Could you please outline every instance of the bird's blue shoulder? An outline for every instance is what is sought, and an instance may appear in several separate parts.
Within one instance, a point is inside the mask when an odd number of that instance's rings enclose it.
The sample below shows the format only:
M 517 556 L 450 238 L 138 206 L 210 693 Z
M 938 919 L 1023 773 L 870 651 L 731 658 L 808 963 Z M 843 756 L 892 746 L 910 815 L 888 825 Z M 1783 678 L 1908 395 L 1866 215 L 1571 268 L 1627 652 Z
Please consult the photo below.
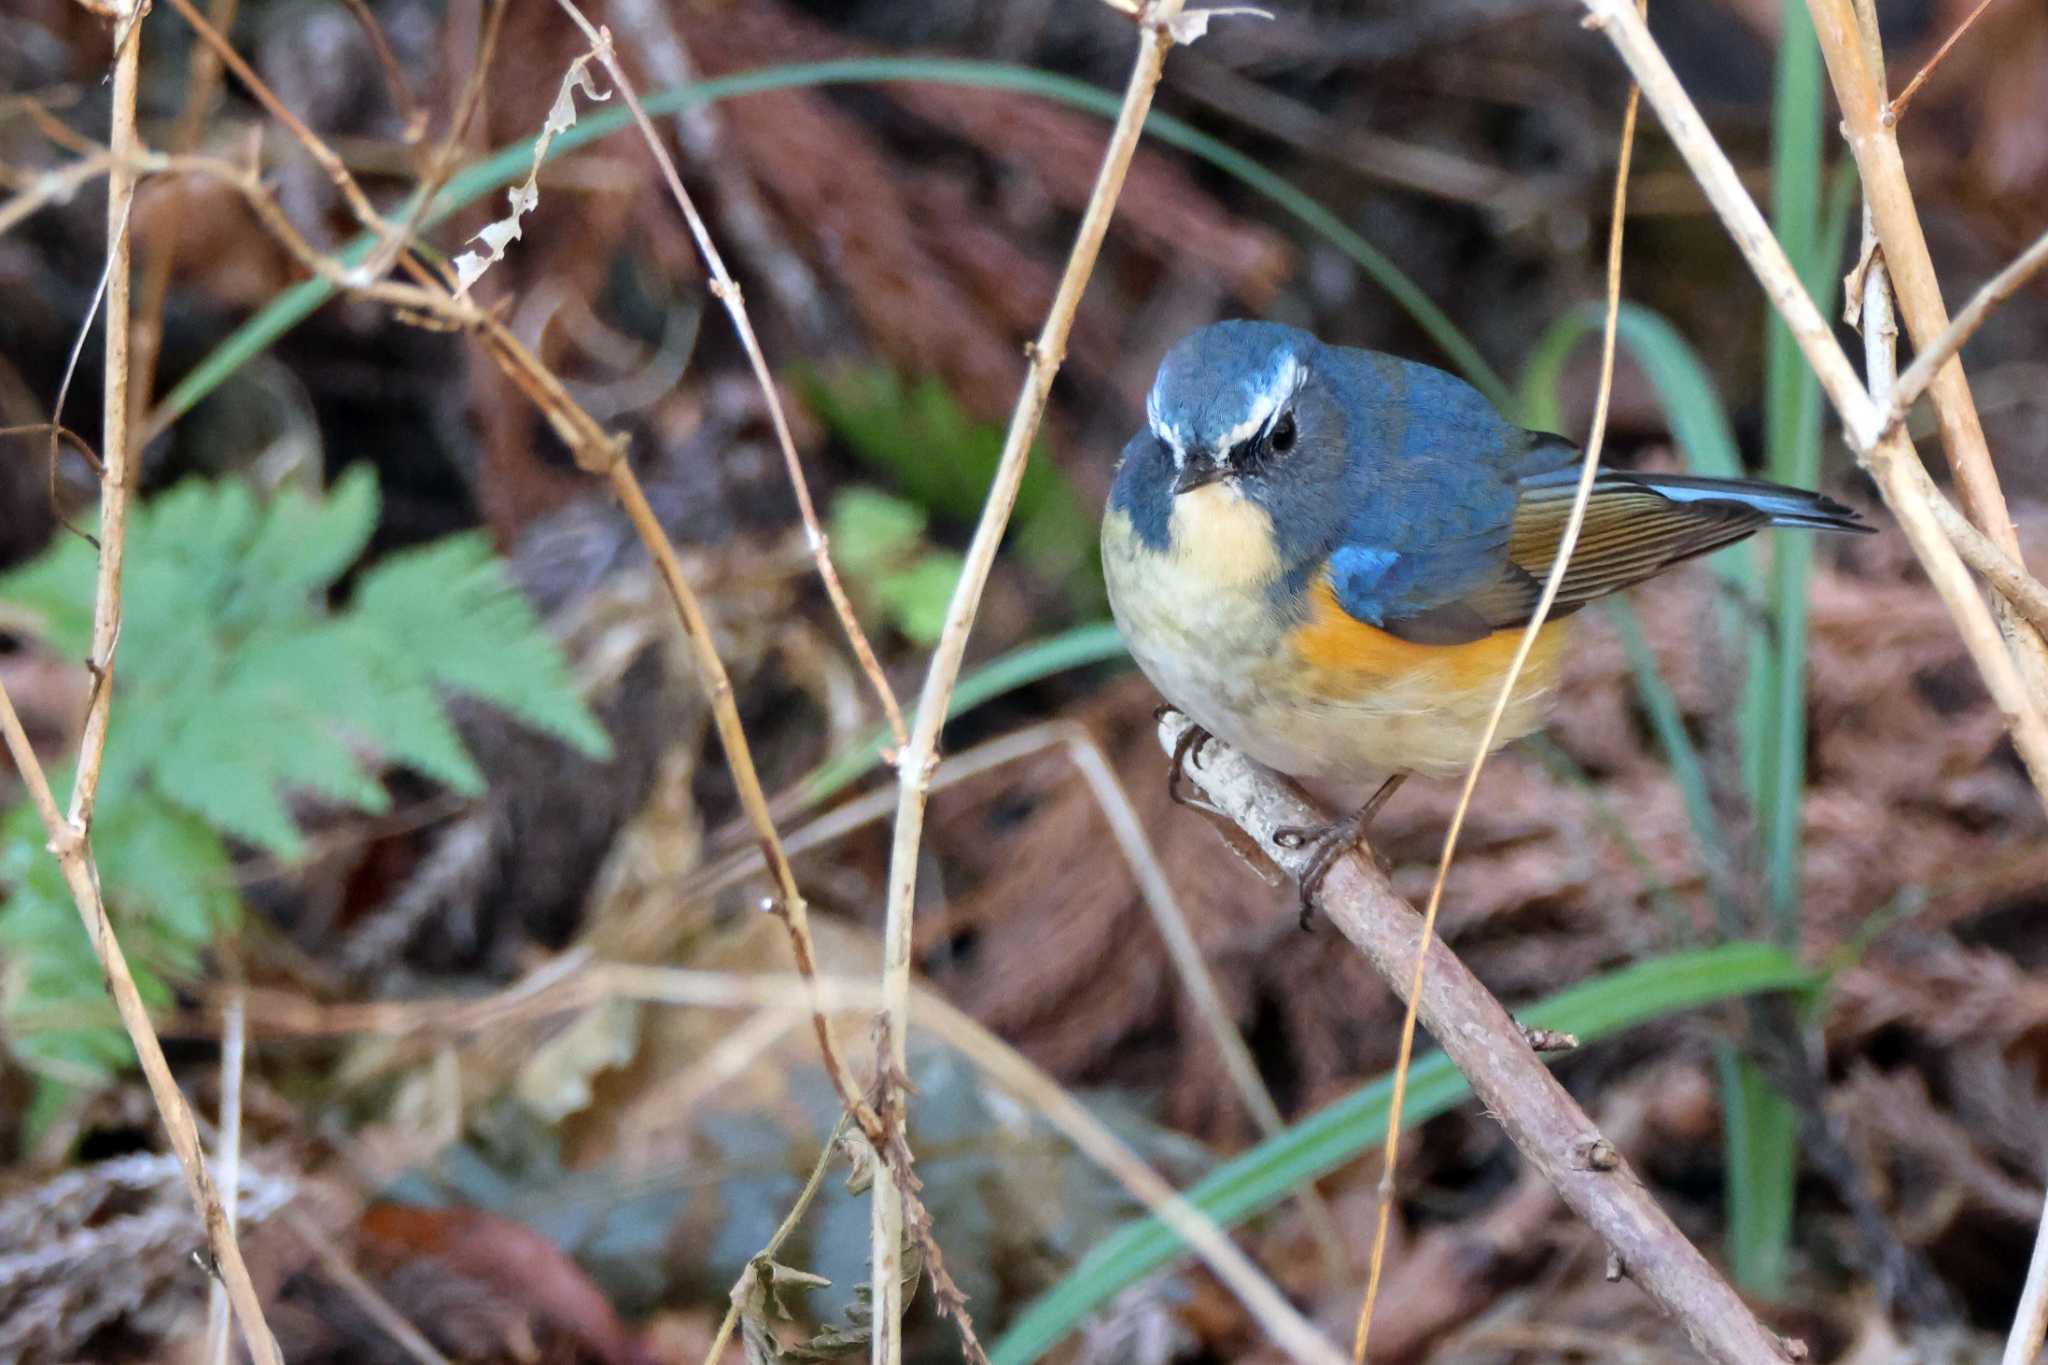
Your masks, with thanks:
M 1362 621 L 1383 627 L 1429 615 L 1496 580 L 1504 565 L 1520 480 L 1545 462 L 1534 454 L 1532 436 L 1503 417 L 1478 390 L 1445 370 L 1370 351 L 1326 346 L 1323 361 L 1351 416 L 1351 466 L 1346 491 L 1347 517 L 1327 565 L 1332 591 L 1345 611 Z

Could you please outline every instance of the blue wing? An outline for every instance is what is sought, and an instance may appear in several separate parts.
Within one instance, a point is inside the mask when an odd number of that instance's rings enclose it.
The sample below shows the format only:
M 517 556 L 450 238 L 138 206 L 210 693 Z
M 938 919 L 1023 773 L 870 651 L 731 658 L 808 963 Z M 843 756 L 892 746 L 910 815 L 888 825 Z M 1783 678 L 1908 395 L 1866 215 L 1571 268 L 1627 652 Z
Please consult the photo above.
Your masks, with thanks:
M 1509 556 L 1521 480 L 1569 465 L 1573 451 L 1559 438 L 1533 435 L 1507 422 L 1475 388 L 1439 369 L 1368 351 L 1327 347 L 1331 377 L 1343 395 L 1355 448 L 1349 503 L 1356 509 L 1328 563 L 1337 602 L 1353 617 L 1415 642 L 1451 644 L 1482 638 L 1529 600 L 1528 577 Z

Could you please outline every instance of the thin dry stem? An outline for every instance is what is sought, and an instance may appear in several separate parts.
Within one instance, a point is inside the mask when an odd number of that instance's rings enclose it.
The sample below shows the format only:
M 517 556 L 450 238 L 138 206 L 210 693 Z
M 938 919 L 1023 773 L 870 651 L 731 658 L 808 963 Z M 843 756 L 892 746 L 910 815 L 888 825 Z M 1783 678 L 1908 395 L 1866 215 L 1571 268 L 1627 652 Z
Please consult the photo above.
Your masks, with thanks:
M 1723 1365 L 1783 1365 L 1780 1344 L 1673 1222 L 1597 1127 L 1530 1048 L 1518 1024 L 1440 939 L 1423 937 L 1421 917 L 1399 897 L 1370 857 L 1354 852 L 1332 865 L 1318 904 L 1326 919 L 1355 944 L 1396 991 L 1405 993 L 1421 980 L 1418 1009 L 1421 1022 L 1469 1082 L 1476 1097 L 1533 1167 L 1553 1185 L 1569 1208 L 1602 1238 L 1633 1279 L 1670 1313 L 1704 1355 Z M 1315 825 L 1326 819 L 1294 786 L 1213 738 L 1189 773 L 1208 799 L 1256 840 L 1274 863 L 1299 876 L 1310 854 L 1273 837 L 1280 830 Z M 1170 712 L 1158 732 L 1162 750 L 1171 754 L 1191 721 Z M 1427 972 L 1418 978 L 1412 963 L 1427 943 Z
M 381 71 L 400 113 L 405 130 L 405 140 L 410 144 L 423 136 L 428 116 L 413 95 L 382 25 L 364 0 L 344 0 L 345 5 L 356 20 L 370 42 Z M 225 24 L 218 26 L 223 33 L 229 30 Z
M 842 977 L 733 973 L 586 961 L 565 972 L 556 964 L 483 999 L 326 1005 L 267 991 L 251 991 L 251 1018 L 260 1035 L 335 1038 L 356 1034 L 469 1034 L 623 1000 L 714 1009 L 763 1009 L 802 1013 L 820 1000 L 828 1010 L 876 1008 L 885 997 L 876 982 Z M 1184 1240 L 1241 1302 L 1266 1334 L 1292 1358 L 1320 1365 L 1343 1365 L 1344 1356 L 1311 1325 L 1209 1217 L 1191 1205 L 1087 1108 L 1009 1044 L 935 993 L 919 991 L 916 1022 L 1034 1110 Z
M 358 1271 L 351 1261 L 335 1246 L 332 1237 L 295 1209 L 286 1209 L 284 1215 L 287 1224 L 329 1277 L 354 1301 L 368 1319 L 387 1335 L 404 1353 L 420 1365 L 454 1365 L 387 1298 Z
M 268 112 L 284 126 L 329 177 L 360 224 L 377 236 L 380 242 L 388 242 L 396 235 L 393 228 L 374 207 L 341 158 L 291 111 L 189 0 L 169 0 L 171 4 L 202 41 Z
M 1524 629 L 1471 762 L 1445 836 L 1434 881 L 1426 904 L 1406 1000 L 1383 1150 L 1383 1162 L 1367 1286 L 1355 1328 L 1353 1358 L 1360 1365 L 1367 1359 L 1372 1318 L 1381 1282 L 1394 1197 L 1402 1116 L 1427 958 L 1457 842 L 1479 778 L 1521 674 L 1553 606 L 1581 530 L 1603 446 L 1611 394 L 1616 346 L 1628 180 L 1640 100 L 1640 89 L 1632 84 L 1626 103 L 1613 191 L 1606 270 L 1606 301 L 1598 387 L 1589 437 L 1583 455 L 1573 505 L 1534 613 Z
M 1980 2 L 1915 74 L 1897 96 L 1886 105 L 1886 117 L 1893 125 L 1902 116 L 1913 97 L 1955 46 L 1992 4 L 1994 0 L 1980 0 Z
M 216 1156 L 223 1188 L 223 1214 L 230 1232 L 237 1230 L 242 1130 L 242 1091 L 245 1058 L 246 992 L 239 986 L 231 991 L 224 1013 L 221 1047 L 221 1109 L 215 1137 Z M 230 1365 L 232 1319 L 224 1286 L 217 1279 L 209 1287 L 206 1358 L 213 1365 Z
M 759 1283 L 757 1265 L 772 1259 L 799 1223 L 821 1187 L 845 1128 L 847 1117 L 843 1112 L 826 1139 L 806 1181 L 785 1217 L 763 1247 L 750 1261 L 730 1292 L 730 1305 L 704 1358 L 704 1365 L 717 1365 L 748 1300 Z
M 1851 0 L 1806 0 L 1843 117 L 1842 124 L 1894 286 L 1900 314 L 1916 346 L 1932 349 L 1951 326 L 1921 224 L 1886 98 L 1881 43 L 1874 27 L 1866 27 Z M 1958 357 L 1951 355 L 1939 363 L 1928 386 L 1943 447 L 1965 512 L 2014 562 L 2025 562 L 1990 454 L 1968 379 Z M 2048 642 L 2001 599 L 1994 603 L 1997 626 L 2020 664 L 2021 676 L 2037 708 L 2048 705 Z
M 1283 1132 L 1286 1124 L 1242 1035 L 1230 1013 L 1144 826 L 1105 754 L 1085 727 L 1073 722 L 1051 722 L 1048 728 L 1082 778 L 1111 830 L 1191 1002 L 1218 1051 L 1225 1070 L 1261 1132 L 1271 1138 Z M 1329 1278 L 1335 1283 L 1350 1274 L 1351 1264 L 1332 1210 L 1311 1182 L 1303 1182 L 1294 1192 L 1305 1222 L 1317 1242 Z
M 1089 280 L 1173 38 L 1170 26 L 1180 15 L 1183 0 L 1147 0 L 1139 17 L 1139 47 L 1117 121 L 1046 320 L 1028 353 L 1029 365 L 985 504 L 969 547 L 919 697 L 910 737 L 898 761 L 898 803 L 891 853 L 883 947 L 883 1008 L 878 1025 L 896 1072 L 903 1070 L 910 987 L 912 924 L 926 804 L 940 734 L 984 588 L 1007 526 L 1054 377 L 1063 359 L 1076 308 Z M 873 1184 L 872 1289 L 876 1326 L 873 1365 L 897 1365 L 901 1357 L 901 1246 L 904 1194 L 893 1171 L 882 1168 Z M 890 1123 L 903 1122 L 903 1093 L 891 1076 L 884 1085 L 881 1108 Z
M 1874 478 L 1950 615 L 2006 722 L 2037 792 L 2048 798 L 2048 727 L 1970 574 L 1902 466 L 1917 459 L 1909 441 L 1898 430 L 1887 431 L 1886 414 L 1871 401 L 1848 359 L 1719 146 L 1628 0 L 1583 0 L 1596 23 L 1616 47 L 1798 345 L 1840 417 L 1853 450 Z
M 133 335 L 130 401 L 140 420 L 149 406 L 157 358 L 162 343 L 164 307 L 182 233 L 186 196 L 182 187 L 174 187 L 155 226 L 153 240 L 145 244 L 142 282 L 132 327 Z M 219 90 L 222 65 L 217 51 L 202 43 L 189 60 L 182 104 L 168 144 L 173 153 L 190 153 L 197 147 L 206 117 Z M 239 0 L 211 0 L 209 23 L 219 32 L 231 31 Z
M 205 1162 L 190 1110 L 172 1075 L 102 901 L 89 835 L 106 740 L 115 652 L 119 636 L 130 442 L 127 422 L 130 285 L 129 220 L 135 188 L 136 107 L 143 8 L 138 3 L 120 11 L 115 25 L 108 209 L 100 544 L 89 663 L 93 682 L 69 813 L 63 814 L 4 687 L 0 685 L 0 730 L 43 822 L 123 1024 L 135 1048 L 202 1221 L 217 1274 L 225 1282 L 248 1349 L 259 1365 L 272 1365 L 280 1359 L 235 1236 Z
M 2039 1358 L 2044 1340 L 2048 1335 L 2048 1207 L 2044 1207 L 2030 1259 L 2021 1299 L 2001 1360 L 2001 1365 L 2033 1365 Z
M 113 162 L 112 154 L 104 149 L 94 149 L 76 160 L 36 176 L 29 184 L 0 206 L 0 236 L 49 204 L 67 201 L 83 186 L 109 171 Z
M 1932 343 L 1921 349 L 1897 381 L 1888 404 L 1889 422 L 1895 425 L 1902 422 L 1908 412 L 1936 375 L 1981 326 L 1989 314 L 2048 264 L 2048 233 L 2044 233 L 2012 262 L 1982 286 L 1965 307 Z
M 232 1230 L 224 1215 L 219 1192 L 208 1170 L 192 1113 L 174 1078 L 100 897 L 98 872 L 86 837 L 67 823 L 5 687 L 0 682 L 0 732 L 37 809 L 104 974 L 112 1001 L 137 1055 L 205 1230 L 213 1267 L 225 1283 L 247 1348 L 258 1365 L 282 1365 L 281 1355 L 263 1317 L 260 1301 Z
M 857 618 L 830 555 L 828 540 L 816 511 L 775 381 L 749 318 L 740 286 L 731 276 L 702 217 L 688 193 L 660 135 L 653 126 L 617 58 L 608 29 L 594 28 L 572 0 L 557 1 L 583 31 L 629 108 L 673 195 L 712 277 L 711 291 L 724 304 L 762 391 L 806 531 L 809 547 L 836 615 L 862 669 L 882 706 L 898 752 L 908 742 L 901 707 Z
M 798 971 L 805 979 L 814 979 L 817 971 L 815 943 L 809 927 L 808 909 L 776 832 L 733 698 L 730 679 L 710 637 L 709 626 L 682 571 L 680 561 L 625 459 L 618 459 L 609 473 L 615 492 L 650 553 L 680 615 L 691 652 L 711 698 L 715 725 L 735 784 L 777 888 L 777 911 L 787 926 Z M 878 1116 L 855 1085 L 829 1019 L 820 1002 L 811 1010 L 813 1027 L 829 1075 L 840 1098 L 872 1143 L 883 1130 Z

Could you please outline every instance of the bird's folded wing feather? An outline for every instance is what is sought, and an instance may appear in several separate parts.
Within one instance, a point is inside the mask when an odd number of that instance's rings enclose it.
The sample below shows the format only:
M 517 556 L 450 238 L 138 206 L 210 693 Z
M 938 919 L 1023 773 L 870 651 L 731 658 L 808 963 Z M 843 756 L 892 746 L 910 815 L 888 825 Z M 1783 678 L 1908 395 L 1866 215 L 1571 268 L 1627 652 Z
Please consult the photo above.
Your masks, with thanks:
M 1414 643 L 1459 644 L 1525 624 L 1533 615 L 1568 522 L 1576 490 L 1576 479 L 1546 477 L 1525 483 L 1505 537 L 1391 557 L 1351 546 L 1331 558 L 1337 600 L 1353 615 Z M 1580 535 L 1550 615 L 1563 616 L 1598 598 L 1625 589 L 1681 561 L 1736 542 L 1773 520 L 1767 511 L 1744 502 L 1703 496 L 1675 499 L 1627 474 L 1603 471 L 1596 477 Z M 1421 573 L 1422 568 L 1448 568 L 1446 561 L 1458 561 L 1457 572 Z

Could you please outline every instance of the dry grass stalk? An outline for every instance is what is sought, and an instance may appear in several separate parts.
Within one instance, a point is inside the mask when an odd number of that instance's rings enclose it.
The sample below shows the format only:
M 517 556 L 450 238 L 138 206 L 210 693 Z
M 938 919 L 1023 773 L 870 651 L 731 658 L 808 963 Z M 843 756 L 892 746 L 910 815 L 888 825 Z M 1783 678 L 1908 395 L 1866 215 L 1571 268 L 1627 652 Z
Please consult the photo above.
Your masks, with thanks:
M 737 711 L 731 681 L 711 639 L 708 621 L 687 581 L 674 548 L 646 500 L 620 442 L 579 406 L 559 379 L 493 314 L 454 294 L 446 281 L 430 275 L 404 255 L 402 237 L 394 254 L 419 283 L 408 285 L 367 276 L 317 252 L 294 228 L 254 173 L 200 158 L 172 158 L 169 164 L 220 174 L 244 196 L 262 225 L 300 261 L 343 291 L 474 334 L 490 356 L 544 415 L 584 470 L 607 476 L 677 608 L 741 802 L 778 885 L 775 909 L 789 927 L 798 971 L 809 977 L 817 967 L 806 907 L 780 843 Z M 280 118 L 319 164 L 329 167 L 349 203 L 363 202 L 364 223 L 384 235 L 390 230 L 372 211 L 335 153 L 297 119 L 186 0 L 172 0 L 183 16 L 265 107 Z M 827 1070 L 842 1101 L 870 1139 L 881 1132 L 879 1120 L 854 1081 L 823 1010 L 813 1010 L 813 1022 Z
M 272 1365 L 280 1358 L 234 1232 L 205 1161 L 191 1111 L 173 1077 L 103 903 L 89 836 L 107 735 L 115 654 L 120 634 L 122 573 L 132 445 L 127 415 L 129 394 L 130 248 L 128 225 L 135 188 L 136 114 L 142 6 L 132 4 L 119 12 L 115 23 L 108 210 L 107 324 L 105 338 L 101 515 L 90 660 L 92 687 L 69 812 L 63 814 L 10 699 L 0 686 L 0 729 L 41 817 L 124 1026 L 134 1046 L 205 1229 L 213 1268 L 226 1287 L 250 1354 L 261 1365 Z
M 1861 319 L 1867 381 L 1871 398 L 1881 408 L 1898 409 L 1894 388 L 1898 381 L 1895 349 L 1898 333 L 1890 280 L 1882 252 L 1877 250 L 1864 274 Z M 2002 1365 L 2028 1365 L 2037 1359 L 2048 1328 L 2048 1207 L 2043 1207 L 2021 1297 L 2002 1359 Z M 1874 215 L 1865 204 L 1864 251 L 1869 252 L 1878 246 Z M 1877 36 L 1866 23 L 1864 38 L 1874 45 Z M 1923 478 L 1927 478 L 1916 460 L 1911 468 Z M 1963 522 L 1963 529 L 1976 534 L 1975 527 Z M 1948 505 L 1944 501 L 1931 504 L 1938 510 Z M 2017 606 L 2021 600 L 2007 593 Z M 1984 538 L 1986 548 L 1997 550 Z
M 1820 381 L 1861 463 L 1870 471 L 1958 629 L 1992 697 L 2003 714 L 2037 793 L 2048 799 L 2048 725 L 1973 580 L 1905 467 L 1918 459 L 1910 443 L 1873 402 L 1730 163 L 1644 25 L 1626 0 L 1583 0 L 1594 20 L 1623 58 Z
M 982 595 L 1012 512 L 1035 434 L 1043 418 L 1052 382 L 1064 357 L 1076 310 L 1092 271 L 1139 137 L 1182 11 L 1182 0 L 1146 0 L 1138 15 L 1139 47 L 1116 124 L 1051 307 L 1036 340 L 1028 349 L 1029 364 L 984 508 L 969 546 L 919 698 L 910 739 L 898 760 L 898 802 L 891 851 L 883 951 L 883 1006 L 879 1024 L 889 1073 L 883 1077 L 882 1111 L 891 1125 L 902 1126 L 913 913 L 928 791 L 937 760 L 938 741 Z M 874 1183 L 872 1231 L 872 1289 L 876 1323 L 874 1365 L 897 1365 L 901 1358 L 901 1245 L 906 1197 L 895 1173 L 883 1168 Z
M 2012 262 L 1984 284 L 1935 340 L 1919 349 L 1914 360 L 1900 376 L 1891 394 L 1888 410 L 1890 423 L 1899 424 L 1939 371 L 1943 369 L 1994 310 L 2048 264 L 2048 233 L 2044 233 Z
M 276 992 L 251 990 L 249 1002 L 253 1028 L 267 1036 L 339 1037 L 365 1033 L 442 1035 L 474 1033 L 623 1000 L 704 1008 L 806 1013 L 817 1004 L 834 1011 L 877 1007 L 884 997 L 877 982 L 842 977 L 746 974 L 612 963 L 585 958 L 556 960 L 519 983 L 480 999 L 326 1005 Z M 1294 1358 L 1324 1365 L 1342 1365 L 1343 1357 L 1204 1213 L 1193 1208 L 1103 1122 L 1016 1049 L 934 992 L 918 992 L 916 1022 L 1034 1110 L 1179 1235 L 1239 1299 L 1269 1337 Z
M 1778 1365 L 1787 1358 L 1782 1346 L 1699 1251 L 1687 1240 L 1581 1108 L 1531 1050 L 1515 1020 L 1439 939 L 1423 937 L 1421 917 L 1398 896 L 1370 858 L 1354 852 L 1331 868 L 1320 904 L 1325 916 L 1364 953 L 1378 973 L 1403 994 L 1420 978 L 1423 987 L 1413 999 L 1421 1020 L 1527 1160 L 1544 1174 L 1570 1208 L 1607 1243 L 1632 1278 L 1667 1309 L 1708 1359 L 1742 1365 Z M 1236 821 L 1277 864 L 1298 875 L 1307 859 L 1303 851 L 1274 841 L 1276 829 L 1317 825 L 1324 817 L 1296 789 L 1213 738 L 1188 770 L 1210 801 Z M 1190 721 L 1171 713 L 1159 728 L 1160 744 L 1171 754 Z M 1412 964 L 1427 943 L 1427 973 L 1418 977 Z
M 1843 132 L 1856 161 L 1865 200 L 1873 219 L 1905 326 L 1917 346 L 1935 348 L 1951 327 L 1897 139 L 1897 120 L 1887 99 L 1881 52 L 1873 35 L 1867 39 L 1852 0 L 1807 0 L 1842 116 Z M 1970 385 L 1959 358 L 1935 356 L 1928 388 L 1941 440 L 1966 513 L 2009 558 L 2024 563 L 2018 537 L 1993 464 Z M 1995 603 L 2000 630 L 2021 662 L 2023 676 L 2038 706 L 2048 706 L 2048 642 L 2000 597 Z
M 215 1141 L 221 1181 L 224 1186 L 223 1211 L 230 1231 L 238 1231 L 242 1128 L 242 1087 L 244 1074 L 246 1026 L 246 993 L 238 986 L 231 993 L 225 1010 L 221 1047 L 221 1101 Z M 205 1359 L 212 1365 L 229 1365 L 232 1346 L 230 1309 L 223 1284 L 216 1280 L 209 1288 Z
M 1517 683 L 1552 608 L 1583 525 L 1604 441 L 1614 375 L 1628 183 L 1641 91 L 1632 84 L 1626 103 L 1611 204 L 1606 273 L 1606 298 L 1598 385 L 1589 437 L 1584 450 L 1573 504 L 1536 608 L 1523 631 L 1472 760 L 1446 832 L 1423 918 L 1406 999 L 1388 1117 L 1367 1286 L 1355 1327 L 1353 1357 L 1357 1365 L 1364 1365 L 1382 1276 L 1394 1196 L 1402 1116 L 1427 957 L 1424 948 L 1433 941 L 1443 895 L 1461 831 L 1480 776 Z
M 557 0 L 586 36 L 626 103 L 683 216 L 712 277 L 711 291 L 727 309 L 765 400 L 818 571 L 846 637 L 881 704 L 899 752 L 907 740 L 901 709 L 855 613 L 831 558 L 826 535 L 817 515 L 779 393 L 746 309 L 741 288 L 728 271 L 704 221 L 688 193 L 663 142 L 645 112 L 632 85 L 618 61 L 608 30 L 595 29 L 572 0 Z

